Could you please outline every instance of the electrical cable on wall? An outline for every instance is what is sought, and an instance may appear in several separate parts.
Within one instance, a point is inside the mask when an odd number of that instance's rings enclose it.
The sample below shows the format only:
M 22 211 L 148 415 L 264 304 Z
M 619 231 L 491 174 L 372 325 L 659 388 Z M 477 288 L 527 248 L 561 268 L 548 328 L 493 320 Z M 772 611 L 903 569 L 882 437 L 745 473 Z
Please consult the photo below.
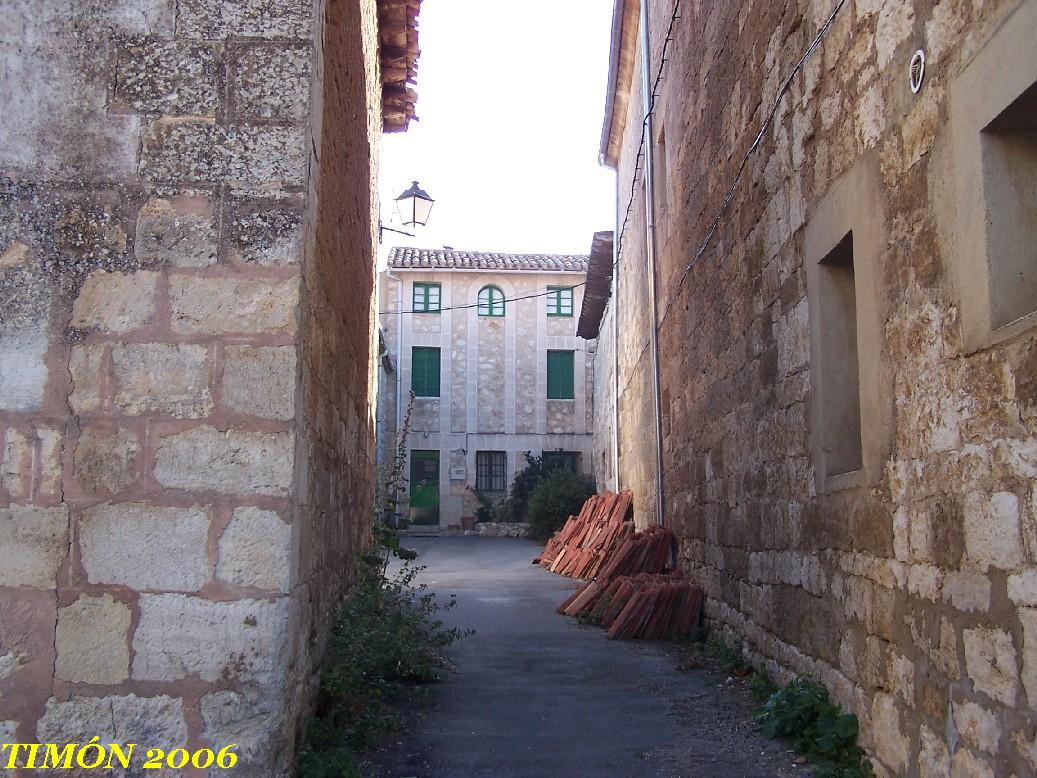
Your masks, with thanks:
M 808 47 L 779 88 L 772 105 L 757 135 L 742 159 L 734 179 L 713 219 L 705 237 L 697 250 L 683 270 L 676 288 L 668 295 L 659 321 L 652 324 L 659 329 L 666 319 L 671 305 L 682 290 L 685 281 L 692 269 L 705 253 L 716 234 L 720 221 L 728 209 L 742 178 L 750 158 L 759 148 L 776 115 L 782 99 L 788 91 L 794 79 L 826 36 L 847 0 L 838 0 L 833 10 Z M 679 17 L 680 0 L 676 0 L 662 51 L 659 67 L 653 87 L 649 108 L 643 121 L 640 143 L 631 182 L 631 192 L 624 221 L 617 242 L 616 259 L 612 268 L 615 274 L 622 259 L 622 244 L 630 218 L 639 180 L 638 173 L 645 143 L 645 131 L 650 117 L 654 111 L 658 88 L 666 60 L 666 51 L 671 40 L 674 23 Z M 639 363 L 650 345 L 650 340 L 639 352 L 634 364 Z M 633 376 L 632 371 L 624 387 L 624 392 Z

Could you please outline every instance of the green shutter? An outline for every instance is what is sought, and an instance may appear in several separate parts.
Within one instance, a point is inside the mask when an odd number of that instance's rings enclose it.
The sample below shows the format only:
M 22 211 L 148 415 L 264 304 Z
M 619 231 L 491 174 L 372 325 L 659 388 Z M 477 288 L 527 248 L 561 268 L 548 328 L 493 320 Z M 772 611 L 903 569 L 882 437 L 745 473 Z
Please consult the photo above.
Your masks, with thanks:
M 547 351 L 547 399 L 574 399 L 574 351 Z
M 433 347 L 412 347 L 412 380 L 411 387 L 416 396 L 423 397 L 440 397 L 440 349 Z

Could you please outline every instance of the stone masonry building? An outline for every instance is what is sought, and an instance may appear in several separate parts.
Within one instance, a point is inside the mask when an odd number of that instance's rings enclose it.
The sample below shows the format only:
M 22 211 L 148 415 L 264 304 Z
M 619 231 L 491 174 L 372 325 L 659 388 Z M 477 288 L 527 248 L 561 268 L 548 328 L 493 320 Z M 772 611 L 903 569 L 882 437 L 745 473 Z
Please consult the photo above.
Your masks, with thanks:
M 415 391 L 411 429 L 407 443 L 409 486 L 400 513 L 414 523 L 459 526 L 462 516 L 474 516 L 477 504 L 473 488 L 494 500 L 501 498 L 517 472 L 525 467 L 524 452 L 543 454 L 578 471 L 591 473 L 592 384 L 593 344 L 576 338 L 576 315 L 582 302 L 587 256 L 532 255 L 394 248 L 388 256 L 388 269 L 380 273 L 381 326 L 396 366 L 395 381 L 388 381 L 379 402 L 380 420 L 393 431 L 384 438 L 391 442 L 407 410 L 409 393 Z
M 403 129 L 413 114 L 417 0 L 114 0 L 99 3 L 58 0 L 7 0 L 0 22 L 3 69 L 0 188 L 0 742 L 135 742 L 161 748 L 238 745 L 239 776 L 289 775 L 300 720 L 312 698 L 331 614 L 354 578 L 354 560 L 369 539 L 374 484 L 373 345 L 378 150 L 382 129 Z
M 1037 188 L 1037 0 L 817 0 L 729 3 L 617 0 L 602 159 L 618 171 L 617 272 L 594 359 L 600 398 L 595 447 L 601 484 L 633 488 L 639 525 L 661 519 L 678 534 L 680 565 L 705 585 L 709 626 L 742 645 L 749 659 L 777 674 L 807 673 L 823 680 L 838 703 L 861 719 L 861 739 L 880 776 L 1031 776 L 1037 774 Z

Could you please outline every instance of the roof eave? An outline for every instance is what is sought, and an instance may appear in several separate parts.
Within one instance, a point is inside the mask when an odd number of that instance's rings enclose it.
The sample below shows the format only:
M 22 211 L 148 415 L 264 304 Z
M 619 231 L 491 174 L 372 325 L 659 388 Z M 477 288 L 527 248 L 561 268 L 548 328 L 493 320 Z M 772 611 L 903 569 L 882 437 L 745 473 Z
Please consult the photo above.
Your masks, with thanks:
M 633 74 L 639 24 L 639 0 L 615 0 L 611 38 L 609 72 L 604 119 L 599 147 L 599 162 L 603 165 L 614 169 L 618 166 L 619 153 L 625 129 L 630 90 Z

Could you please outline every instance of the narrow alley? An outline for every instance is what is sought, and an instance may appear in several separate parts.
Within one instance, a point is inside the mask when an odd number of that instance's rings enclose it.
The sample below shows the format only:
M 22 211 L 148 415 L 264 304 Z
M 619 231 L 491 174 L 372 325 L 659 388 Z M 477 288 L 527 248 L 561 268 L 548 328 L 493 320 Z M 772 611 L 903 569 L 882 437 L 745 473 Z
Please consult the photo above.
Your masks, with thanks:
M 747 696 L 720 676 L 701 670 L 678 672 L 676 646 L 663 642 L 607 641 L 603 631 L 556 614 L 555 608 L 578 584 L 529 563 L 542 547 L 525 539 L 458 537 L 411 537 L 406 544 L 419 552 L 417 564 L 427 567 L 419 579 L 443 600 L 456 593 L 458 605 L 444 617 L 452 624 L 477 631 L 448 650 L 456 672 L 432 690 L 432 700 L 423 702 L 406 736 L 391 739 L 376 760 L 379 775 L 394 778 L 549 776 L 684 776 L 725 778 L 810 775 L 809 768 L 795 765 L 785 746 L 755 733 Z

